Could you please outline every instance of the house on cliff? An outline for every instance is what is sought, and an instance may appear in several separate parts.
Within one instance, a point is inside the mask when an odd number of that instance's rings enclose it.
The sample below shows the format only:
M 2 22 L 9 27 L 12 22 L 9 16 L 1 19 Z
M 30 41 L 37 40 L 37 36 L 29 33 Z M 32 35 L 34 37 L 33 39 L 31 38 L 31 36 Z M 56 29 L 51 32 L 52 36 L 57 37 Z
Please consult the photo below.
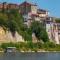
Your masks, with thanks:
M 48 34 L 48 37 L 49 37 L 50 41 L 52 41 L 55 42 L 56 44 L 59 44 L 60 43 L 60 27 L 59 26 L 60 26 L 60 23 L 57 23 L 57 22 L 56 23 L 54 17 L 51 17 L 49 16 L 49 11 L 40 8 L 38 8 L 38 6 L 36 4 L 33 4 L 26 1 L 18 5 L 18 4 L 12 4 L 12 3 L 10 3 L 9 4 L 5 2 L 4 3 L 0 3 L 0 12 L 2 9 L 18 9 L 20 14 L 22 14 L 23 18 L 24 18 L 24 23 L 26 25 L 29 27 L 31 26 L 31 22 L 35 21 L 42 22 L 46 29 L 46 30 Z M 17 36 L 19 36 L 19 34 L 16 32 L 16 35 L 14 39 L 19 40 L 19 39 L 22 39 L 22 37 L 21 38 L 19 37 L 18 39 Z M 0 28 L 0 36 L 3 31 L 2 28 Z M 11 36 L 11 33 L 10 32 L 7 32 L 7 36 L 9 36 L 9 35 Z M 33 36 L 34 34 L 32 35 Z M 23 40 L 20 40 L 23 41 Z M 4 34 L 6 34 L 4 33 Z M 12 38 L 12 37 L 11 37 Z

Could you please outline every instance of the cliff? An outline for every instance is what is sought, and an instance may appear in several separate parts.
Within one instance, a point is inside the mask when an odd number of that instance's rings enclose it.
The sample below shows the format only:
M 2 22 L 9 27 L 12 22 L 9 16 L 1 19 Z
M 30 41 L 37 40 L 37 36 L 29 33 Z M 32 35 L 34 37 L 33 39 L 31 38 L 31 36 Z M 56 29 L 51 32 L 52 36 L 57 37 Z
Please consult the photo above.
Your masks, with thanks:
M 10 31 L 5 31 L 1 26 L 0 28 L 0 43 L 4 43 L 11 42 L 24 42 L 24 39 L 21 35 L 20 36 L 16 30 L 14 37 Z

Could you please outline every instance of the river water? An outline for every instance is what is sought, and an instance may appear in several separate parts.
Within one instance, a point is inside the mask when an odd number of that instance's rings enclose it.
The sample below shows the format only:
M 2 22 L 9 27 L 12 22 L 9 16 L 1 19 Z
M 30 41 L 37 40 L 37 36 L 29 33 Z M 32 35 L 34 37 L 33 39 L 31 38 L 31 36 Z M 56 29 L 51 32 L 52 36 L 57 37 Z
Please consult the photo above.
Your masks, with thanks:
M 52 53 L 0 53 L 0 60 L 60 60 L 60 53 L 54 53 L 56 52 Z

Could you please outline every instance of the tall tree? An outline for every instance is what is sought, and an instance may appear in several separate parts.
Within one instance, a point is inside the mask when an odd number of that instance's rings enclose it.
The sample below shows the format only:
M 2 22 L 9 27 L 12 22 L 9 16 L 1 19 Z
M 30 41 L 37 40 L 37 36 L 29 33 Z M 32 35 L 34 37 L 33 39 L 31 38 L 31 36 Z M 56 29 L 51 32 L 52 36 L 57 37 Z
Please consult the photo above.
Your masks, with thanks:
M 49 40 L 46 30 L 43 25 L 42 23 L 36 21 L 32 22 L 31 28 L 32 30 L 32 33 L 33 31 L 38 39 L 39 40 L 43 40 L 45 42 Z

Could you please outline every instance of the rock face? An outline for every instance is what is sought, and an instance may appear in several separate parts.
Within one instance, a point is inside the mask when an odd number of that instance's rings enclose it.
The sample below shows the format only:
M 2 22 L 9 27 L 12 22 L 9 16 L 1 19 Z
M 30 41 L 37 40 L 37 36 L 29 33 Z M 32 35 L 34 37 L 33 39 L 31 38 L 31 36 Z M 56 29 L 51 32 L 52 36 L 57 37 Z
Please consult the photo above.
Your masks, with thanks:
M 6 31 L 5 33 L 5 31 L 1 26 L 0 28 L 0 43 L 11 42 L 24 42 L 24 38 L 22 36 L 17 33 L 19 32 L 15 32 L 15 33 L 14 37 L 10 31 Z
M 38 40 L 35 35 L 35 33 L 32 33 L 32 41 L 33 43 L 37 43 L 37 39 Z

